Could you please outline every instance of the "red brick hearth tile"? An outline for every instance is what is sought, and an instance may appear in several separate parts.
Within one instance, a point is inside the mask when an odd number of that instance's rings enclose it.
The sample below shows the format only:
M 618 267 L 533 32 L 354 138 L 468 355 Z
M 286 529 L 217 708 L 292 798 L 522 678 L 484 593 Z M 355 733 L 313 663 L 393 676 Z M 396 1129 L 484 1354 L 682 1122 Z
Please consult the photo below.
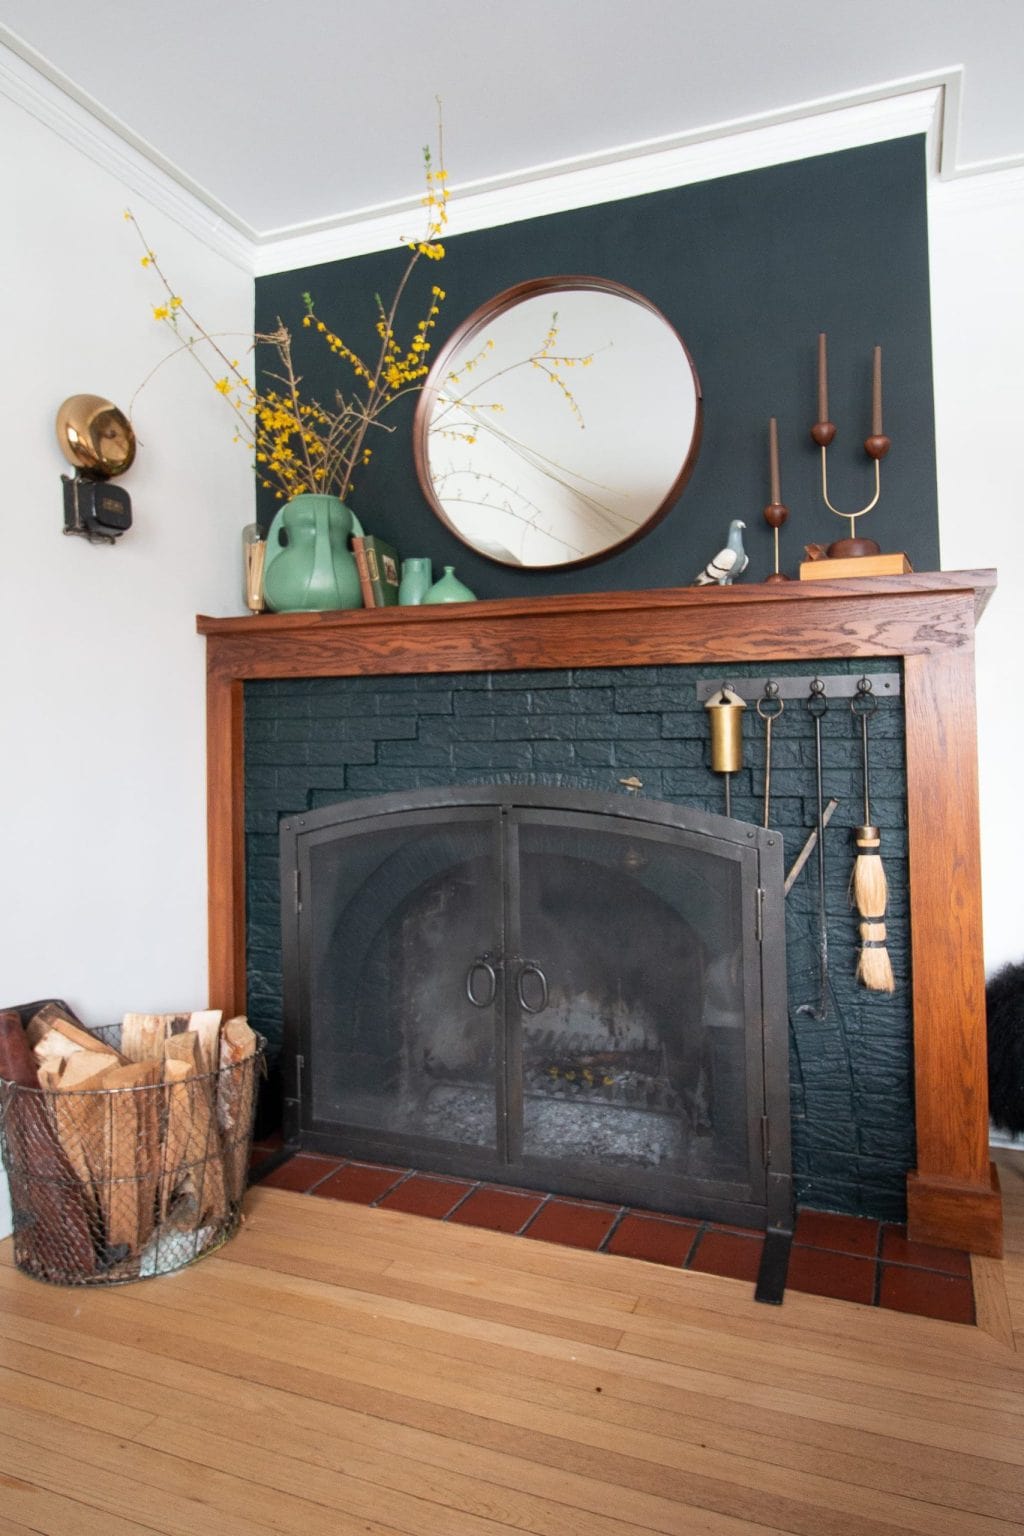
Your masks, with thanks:
M 792 1289 L 812 1294 L 869 1305 L 874 1303 L 876 1260 L 822 1249 L 794 1245 L 791 1251 L 787 1283 Z
M 701 1237 L 695 1254 L 688 1265 L 690 1269 L 729 1278 L 751 1281 L 756 1281 L 763 1244 L 763 1235 L 747 1236 L 721 1230 L 708 1230 Z
M 452 1180 L 415 1173 L 411 1178 L 405 1180 L 377 1203 L 382 1208 L 437 1218 L 444 1218 L 453 1208 L 474 1186 L 468 1181 Z
M 591 1203 L 582 1203 L 552 1198 L 539 1212 L 523 1234 L 529 1238 L 585 1249 L 598 1249 L 607 1235 L 618 1212 L 618 1208 Z
M 399 1179 L 403 1178 L 407 1170 L 379 1165 L 351 1163 L 343 1166 L 315 1189 L 314 1195 L 369 1205 L 385 1194 Z
M 450 1221 L 507 1233 L 517 1233 L 538 1209 L 544 1198 L 542 1194 L 518 1192 L 490 1187 L 483 1187 L 474 1191 L 451 1215 Z
M 307 1191 L 337 1168 L 340 1160 L 336 1158 L 318 1156 L 311 1154 L 297 1154 L 268 1174 L 260 1181 L 261 1185 L 302 1193 Z
M 679 1267 L 683 1265 L 693 1245 L 699 1224 L 629 1212 L 615 1230 L 606 1251 L 613 1254 Z
M 876 1257 L 880 1223 L 876 1220 L 807 1209 L 800 1209 L 793 1241 L 800 1245 L 871 1258 Z
M 970 1261 L 967 1254 L 959 1250 L 916 1242 L 908 1240 L 905 1226 L 884 1226 L 882 1235 L 881 1259 L 885 1262 L 940 1271 L 946 1274 L 971 1277 Z
M 879 1304 L 885 1307 L 947 1321 L 968 1324 L 975 1322 L 973 1291 L 970 1279 L 926 1270 L 885 1263 L 882 1268 Z

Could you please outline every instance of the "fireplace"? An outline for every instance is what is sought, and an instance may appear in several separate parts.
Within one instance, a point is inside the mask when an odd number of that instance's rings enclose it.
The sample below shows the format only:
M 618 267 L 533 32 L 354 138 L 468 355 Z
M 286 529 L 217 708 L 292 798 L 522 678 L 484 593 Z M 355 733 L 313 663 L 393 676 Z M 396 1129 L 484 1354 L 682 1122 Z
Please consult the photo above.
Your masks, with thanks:
M 906 733 L 906 795 L 916 1146 L 906 1184 L 910 1236 L 991 1253 L 1000 1251 L 1001 1226 L 998 1187 L 990 1180 L 984 1066 L 984 977 L 981 957 L 972 642 L 975 622 L 994 583 L 990 572 L 954 572 L 837 582 L 506 600 L 440 609 L 199 621 L 208 641 L 211 995 L 216 1004 L 239 1010 L 245 1006 L 245 857 L 242 740 L 243 690 L 247 680 L 436 676 L 463 671 L 540 670 L 698 664 L 703 668 L 840 658 L 897 658 L 902 662 Z
M 284 918 L 287 1133 L 307 1147 L 726 1221 L 792 1227 L 781 842 L 776 834 L 686 808 L 579 791 L 485 786 L 368 798 L 288 819 L 282 826 L 282 913 Z

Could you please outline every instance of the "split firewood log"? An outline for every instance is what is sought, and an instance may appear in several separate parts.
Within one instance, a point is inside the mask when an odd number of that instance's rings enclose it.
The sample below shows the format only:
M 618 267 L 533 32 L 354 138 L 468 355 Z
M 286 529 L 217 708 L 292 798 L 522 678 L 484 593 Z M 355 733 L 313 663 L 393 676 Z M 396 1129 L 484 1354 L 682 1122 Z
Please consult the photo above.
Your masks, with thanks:
M 16 1240 L 29 1268 L 49 1277 L 92 1275 L 98 1267 L 90 1223 L 90 1198 L 63 1150 L 47 1112 L 45 1096 L 38 1091 L 37 1066 L 18 1012 L 11 1010 L 0 1013 L 0 1077 L 26 1091 L 14 1094 L 3 1120 L 9 1158 L 12 1200 L 19 1231 Z
M 186 1061 L 169 1058 L 163 1064 L 165 1108 L 165 1120 L 158 1202 L 158 1219 L 161 1227 L 167 1222 L 183 1179 L 182 1166 L 187 1157 L 192 1133 L 192 1103 L 187 1081 L 195 1076 L 194 1068 Z
M 134 1063 L 112 1069 L 99 1080 L 104 1090 L 104 1175 L 99 1192 L 106 1223 L 108 1247 L 114 1254 L 122 1250 L 126 1260 L 137 1258 L 153 1231 L 159 1172 L 159 1108 L 156 1085 L 162 1081 L 162 1071 L 158 1063 Z
M 98 1240 L 103 1230 L 103 1208 L 101 1196 L 105 1175 L 105 1100 L 95 1089 L 104 1075 L 120 1063 L 114 1054 L 79 1050 L 71 1057 L 48 1059 L 39 1069 L 39 1085 L 52 1095 L 49 1105 L 53 1125 L 65 1156 L 81 1181 L 88 1204 L 92 1229 Z
M 168 1037 L 164 1043 L 164 1076 L 167 1110 L 159 1206 L 162 1219 L 181 1230 L 193 1230 L 224 1218 L 227 1208 L 224 1167 L 217 1125 L 213 1081 L 209 1078 L 202 1036 L 191 1029 Z
M 222 1016 L 222 1010 L 207 1010 L 189 1014 L 188 1030 L 198 1036 L 200 1043 L 203 1063 L 202 1070 L 207 1073 L 215 1073 L 219 1065 L 219 1039 Z
M 245 1190 L 248 1177 L 249 1136 L 254 1111 L 256 1088 L 256 1074 L 251 1062 L 257 1047 L 257 1037 L 244 1016 L 226 1021 L 221 1031 L 220 1052 L 220 1071 L 217 1081 L 217 1119 L 223 1145 L 227 1199 L 232 1202 L 239 1202 Z
M 126 1013 L 122 1019 L 121 1048 L 127 1060 L 135 1063 L 163 1059 L 163 1044 L 167 1034 L 167 1016 L 135 1013 Z
M 216 1071 L 218 1063 L 218 1041 L 222 1010 L 157 1014 L 127 1013 L 123 1016 L 121 1048 L 127 1058 L 133 1061 L 164 1060 L 164 1043 L 167 1039 L 185 1033 L 193 1033 L 199 1038 L 202 1054 L 202 1072 Z
M 54 1057 L 66 1057 L 82 1051 L 112 1054 L 123 1062 L 121 1054 L 87 1029 L 72 1015 L 57 1003 L 47 1003 L 35 1013 L 26 1027 L 26 1038 L 38 1062 Z

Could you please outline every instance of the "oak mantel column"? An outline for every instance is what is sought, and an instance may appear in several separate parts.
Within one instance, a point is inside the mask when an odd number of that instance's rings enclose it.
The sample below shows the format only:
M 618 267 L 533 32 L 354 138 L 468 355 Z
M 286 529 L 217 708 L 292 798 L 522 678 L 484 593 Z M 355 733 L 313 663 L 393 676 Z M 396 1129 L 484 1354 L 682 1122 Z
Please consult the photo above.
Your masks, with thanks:
M 1001 1252 L 1001 1201 L 992 1181 L 989 1157 L 985 990 L 981 914 L 977 747 L 973 646 L 905 657 L 905 713 L 916 1105 L 917 1169 L 908 1176 L 908 1229 L 911 1239 L 962 1247 L 997 1257 Z

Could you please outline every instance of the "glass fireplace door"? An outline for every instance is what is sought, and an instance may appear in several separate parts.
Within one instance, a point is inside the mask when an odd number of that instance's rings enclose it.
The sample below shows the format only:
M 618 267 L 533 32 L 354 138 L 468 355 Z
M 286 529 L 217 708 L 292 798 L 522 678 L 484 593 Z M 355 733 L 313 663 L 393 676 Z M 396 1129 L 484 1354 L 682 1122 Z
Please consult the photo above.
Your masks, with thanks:
M 500 1152 L 498 1099 L 504 1074 L 498 947 L 501 939 L 502 877 L 498 818 L 493 810 L 462 809 L 362 820 L 342 842 L 330 835 L 309 838 L 299 869 L 302 936 L 309 953 L 299 959 L 299 974 L 309 991 L 302 1010 L 305 1040 L 303 1099 L 312 1112 L 303 1116 L 310 1130 L 343 1128 L 359 1141 L 443 1142 Z
M 753 933 L 756 911 L 753 851 L 714 845 L 684 831 L 574 813 L 518 810 L 511 813 L 508 991 L 511 1147 L 526 1162 L 567 1161 L 605 1187 L 639 1191 L 648 1175 L 663 1188 L 679 1179 L 715 1190 L 725 1198 L 750 1199 L 764 1190 L 759 1124 L 762 1102 L 760 1031 L 746 1026 L 756 1014 L 760 990 Z

